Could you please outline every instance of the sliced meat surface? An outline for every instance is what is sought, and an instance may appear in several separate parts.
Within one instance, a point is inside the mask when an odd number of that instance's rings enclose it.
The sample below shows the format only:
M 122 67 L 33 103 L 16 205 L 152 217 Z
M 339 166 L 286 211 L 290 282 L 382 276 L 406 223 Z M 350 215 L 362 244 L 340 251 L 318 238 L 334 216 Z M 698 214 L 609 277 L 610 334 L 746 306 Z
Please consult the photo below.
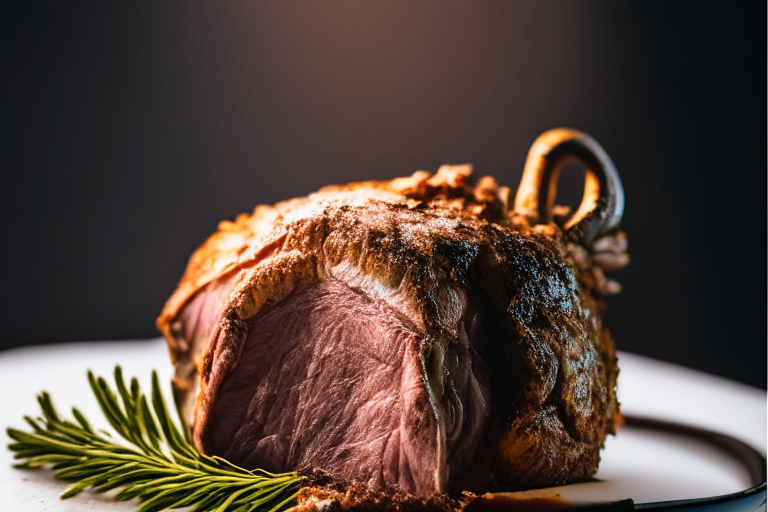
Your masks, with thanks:
M 254 317 L 237 367 L 224 381 L 214 408 L 209 433 L 210 451 L 246 467 L 259 467 L 275 472 L 320 467 L 343 478 L 362 480 L 377 488 L 396 487 L 423 494 L 434 487 L 434 475 L 440 468 L 437 420 L 432 411 L 427 391 L 421 382 L 421 364 L 417 356 L 421 336 L 409 322 L 384 304 L 335 280 L 329 280 L 303 290 L 298 290 L 278 304 Z

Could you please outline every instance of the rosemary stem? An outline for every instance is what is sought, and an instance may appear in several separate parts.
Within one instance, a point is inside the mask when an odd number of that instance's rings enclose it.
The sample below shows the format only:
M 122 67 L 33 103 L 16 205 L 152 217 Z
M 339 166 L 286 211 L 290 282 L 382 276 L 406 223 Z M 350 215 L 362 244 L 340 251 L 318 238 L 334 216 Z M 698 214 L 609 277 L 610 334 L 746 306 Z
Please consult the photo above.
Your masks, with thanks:
M 159 387 L 157 375 L 153 373 L 151 399 L 142 393 L 135 378 L 126 386 L 121 369 L 117 367 L 114 374 L 116 391 L 103 378 L 88 374 L 89 382 L 103 413 L 114 430 L 127 444 L 118 444 L 102 431 L 96 431 L 80 411 L 73 409 L 74 422 L 62 418 L 57 412 L 49 395 L 44 392 L 37 397 L 44 417 L 36 419 L 23 418 L 34 432 L 28 432 L 10 428 L 6 432 L 14 442 L 8 446 L 21 461 L 15 466 L 30 469 L 51 465 L 57 471 L 56 477 L 75 482 L 62 494 L 62 498 L 69 498 L 90 487 L 99 492 L 120 488 L 114 499 L 121 500 L 137 497 L 142 501 L 140 512 L 151 512 L 188 506 L 201 510 L 215 510 L 219 512 L 242 510 L 280 512 L 295 504 L 303 479 L 294 473 L 274 474 L 260 469 L 248 470 L 237 466 L 220 457 L 203 455 L 190 441 L 189 428 L 183 421 L 178 426 L 171 417 Z

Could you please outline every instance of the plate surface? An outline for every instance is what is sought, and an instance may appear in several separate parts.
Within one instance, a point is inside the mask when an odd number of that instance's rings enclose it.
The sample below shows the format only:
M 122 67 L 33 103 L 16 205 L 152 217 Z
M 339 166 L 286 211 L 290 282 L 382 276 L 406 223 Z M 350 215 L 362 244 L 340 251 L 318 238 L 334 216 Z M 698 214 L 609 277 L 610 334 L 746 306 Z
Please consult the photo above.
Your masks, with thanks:
M 562 495 L 575 501 L 633 498 L 636 503 L 704 497 L 735 492 L 750 487 L 749 475 L 743 465 L 729 455 L 706 443 L 678 435 L 625 427 L 616 436 L 608 439 L 595 481 L 556 488 Z M 16 349 L 0 353 L 0 427 L 24 428 L 23 415 L 38 415 L 35 395 L 44 389 L 48 391 L 61 414 L 76 405 L 96 427 L 107 426 L 90 391 L 85 374 L 88 368 L 105 377 L 111 376 L 115 364 L 121 364 L 125 376 L 136 376 L 144 389 L 149 389 L 151 370 L 157 369 L 161 382 L 170 383 L 172 369 L 164 340 L 153 340 L 76 343 Z M 764 454 L 766 449 L 766 393 L 761 390 L 685 368 L 635 355 L 619 352 L 619 396 L 624 414 L 668 420 L 728 434 L 752 445 Z M 138 502 L 115 503 L 107 496 L 86 492 L 63 502 L 58 497 L 69 484 L 52 479 L 52 472 L 45 470 L 30 471 L 12 469 L 12 453 L 3 447 L 0 451 L 0 502 L 5 510 L 62 512 L 89 511 L 136 511 Z M 10 440 L 4 436 L 3 446 Z

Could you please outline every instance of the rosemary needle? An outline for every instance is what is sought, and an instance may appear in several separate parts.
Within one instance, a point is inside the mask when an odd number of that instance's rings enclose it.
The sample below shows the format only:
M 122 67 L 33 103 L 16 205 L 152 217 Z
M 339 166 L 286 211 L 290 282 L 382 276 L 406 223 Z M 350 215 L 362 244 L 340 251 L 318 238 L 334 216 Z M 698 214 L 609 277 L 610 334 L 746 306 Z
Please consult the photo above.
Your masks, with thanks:
M 135 377 L 127 387 L 119 365 L 114 372 L 116 391 L 103 379 L 88 372 L 88 379 L 101 409 L 110 425 L 128 444 L 115 442 L 108 433 L 95 431 L 77 408 L 72 410 L 75 422 L 60 418 L 47 392 L 37 396 L 43 417 L 25 419 L 32 433 L 10 428 L 6 432 L 15 441 L 8 446 L 21 461 L 14 467 L 31 468 L 50 466 L 57 471 L 56 477 L 74 482 L 60 497 L 69 499 L 88 487 L 100 492 L 118 489 L 115 500 L 126 500 L 138 497 L 140 504 L 139 512 L 151 512 L 190 506 L 196 512 L 208 511 L 225 512 L 248 511 L 280 512 L 295 504 L 303 480 L 295 473 L 273 474 L 258 469 L 250 471 L 236 466 L 221 458 L 203 455 L 191 442 L 189 429 L 182 419 L 180 428 L 172 419 L 162 394 L 156 372 L 152 373 L 152 387 L 150 401 L 141 391 Z

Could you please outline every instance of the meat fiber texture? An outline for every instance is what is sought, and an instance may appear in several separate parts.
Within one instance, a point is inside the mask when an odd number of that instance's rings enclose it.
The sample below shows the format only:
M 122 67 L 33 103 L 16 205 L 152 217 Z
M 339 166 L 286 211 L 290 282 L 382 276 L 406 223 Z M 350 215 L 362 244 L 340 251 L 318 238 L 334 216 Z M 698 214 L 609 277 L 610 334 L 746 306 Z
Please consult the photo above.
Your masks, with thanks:
M 194 442 L 204 453 L 221 456 L 240 466 L 271 471 L 317 471 L 376 492 L 389 491 L 422 496 L 550 486 L 583 479 L 595 474 L 606 435 L 614 431 L 619 417 L 615 391 L 617 369 L 613 341 L 600 320 L 604 297 L 585 249 L 567 240 L 557 222 L 535 225 L 509 209 L 509 190 L 488 176 L 474 182 L 470 166 L 442 166 L 435 175 L 421 170 L 410 177 L 326 187 L 308 196 L 265 206 L 226 222 L 192 255 L 183 278 L 157 321 L 168 341 L 185 416 L 193 426 Z

